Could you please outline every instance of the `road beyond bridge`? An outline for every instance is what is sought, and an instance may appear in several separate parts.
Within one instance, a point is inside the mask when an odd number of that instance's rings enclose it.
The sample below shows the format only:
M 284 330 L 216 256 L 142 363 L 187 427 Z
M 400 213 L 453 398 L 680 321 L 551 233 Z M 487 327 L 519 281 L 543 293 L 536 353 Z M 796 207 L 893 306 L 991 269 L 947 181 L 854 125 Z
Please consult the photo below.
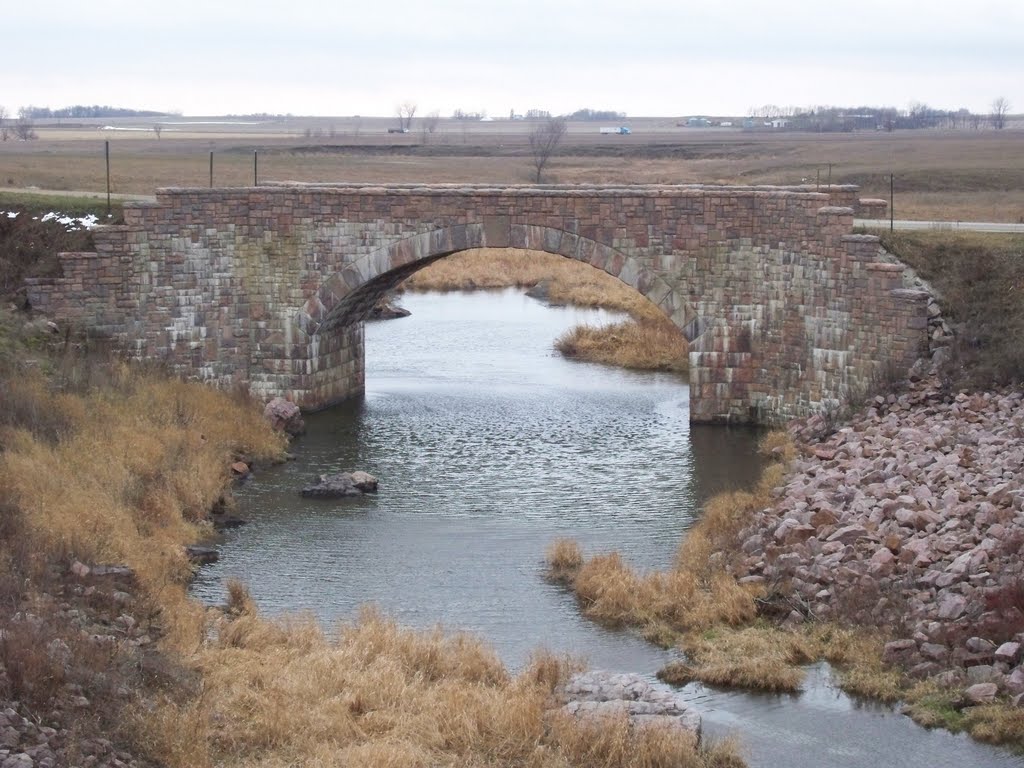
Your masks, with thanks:
M 527 186 L 302 184 L 286 183 L 251 188 L 158 190 L 156 201 L 125 204 L 125 223 L 95 230 L 96 253 L 61 253 L 62 277 L 30 281 L 29 300 L 39 310 L 107 337 L 131 357 L 164 361 L 176 371 L 224 386 L 243 385 L 261 397 L 286 396 L 308 410 L 323 407 L 363 393 L 363 323 L 378 298 L 428 263 L 465 249 L 514 247 L 560 254 L 608 272 L 656 303 L 690 340 L 691 419 L 702 422 L 774 423 L 829 407 L 850 393 L 867 390 L 882 375 L 907 369 L 927 348 L 927 293 L 904 287 L 904 267 L 882 258 L 877 237 L 852 234 L 854 214 L 877 218 L 877 203 L 857 200 L 857 188 L 680 186 Z

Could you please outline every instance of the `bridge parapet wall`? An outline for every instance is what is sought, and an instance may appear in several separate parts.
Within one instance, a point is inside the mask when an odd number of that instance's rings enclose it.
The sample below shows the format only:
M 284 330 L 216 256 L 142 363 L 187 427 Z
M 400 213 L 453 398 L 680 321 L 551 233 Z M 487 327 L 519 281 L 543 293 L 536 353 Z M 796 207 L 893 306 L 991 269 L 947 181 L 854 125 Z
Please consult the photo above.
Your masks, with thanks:
M 429 261 L 471 247 L 514 247 L 544 250 L 588 263 L 620 278 L 657 304 L 691 338 L 692 401 L 695 420 L 775 421 L 814 410 L 845 388 L 870 377 L 880 361 L 903 360 L 919 347 L 917 300 L 892 295 L 899 277 L 869 267 L 877 255 L 877 240 L 851 237 L 853 207 L 834 203 L 856 201 L 855 188 L 817 192 L 804 188 L 669 186 L 603 187 L 499 187 L 464 185 L 278 185 L 247 189 L 159 190 L 156 203 L 127 205 L 124 225 L 97 229 L 95 254 L 63 254 L 64 277 L 30 285 L 30 301 L 44 312 L 94 327 L 137 357 L 161 359 L 180 371 L 222 384 L 245 383 L 262 396 L 285 394 L 306 407 L 319 407 L 363 391 L 363 320 L 375 298 Z

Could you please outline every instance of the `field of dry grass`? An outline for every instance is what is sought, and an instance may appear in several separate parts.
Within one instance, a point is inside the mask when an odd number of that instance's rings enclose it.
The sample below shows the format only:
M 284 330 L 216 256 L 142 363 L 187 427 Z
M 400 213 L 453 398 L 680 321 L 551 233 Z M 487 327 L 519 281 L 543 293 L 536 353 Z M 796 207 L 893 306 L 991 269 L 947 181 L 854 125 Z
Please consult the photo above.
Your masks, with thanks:
M 896 214 L 902 218 L 1019 222 L 1024 216 L 1024 153 L 1019 152 L 1023 131 L 904 131 L 893 133 L 815 134 L 762 134 L 673 128 L 673 121 L 651 121 L 627 137 L 598 137 L 594 126 L 574 126 L 551 165 L 548 180 L 564 183 L 813 183 L 817 180 L 861 184 L 864 196 L 889 198 L 889 172 L 896 174 Z M 308 181 L 530 183 L 532 171 L 524 134 L 498 124 L 452 126 L 423 147 L 418 133 L 388 138 L 382 125 L 339 132 L 334 137 L 304 138 L 299 130 L 289 136 L 280 127 L 247 133 L 166 134 L 161 141 L 143 134 L 109 134 L 41 129 L 39 141 L 0 144 L 0 187 L 99 191 L 105 188 L 103 140 L 111 139 L 113 188 L 116 192 L 150 194 L 161 186 L 206 186 L 209 182 L 209 151 L 215 150 L 215 185 L 248 186 L 253 180 L 253 150 L 259 150 L 260 179 Z
M 688 348 L 684 337 L 659 309 L 630 287 L 598 269 L 554 254 L 513 249 L 473 249 L 437 261 L 411 276 L 403 285 L 410 290 L 464 290 L 543 286 L 543 293 L 552 304 L 569 304 L 586 307 L 596 307 L 628 313 L 632 319 L 623 322 L 601 326 L 577 326 L 555 341 L 555 346 L 565 357 L 634 369 L 685 372 L 688 367 Z

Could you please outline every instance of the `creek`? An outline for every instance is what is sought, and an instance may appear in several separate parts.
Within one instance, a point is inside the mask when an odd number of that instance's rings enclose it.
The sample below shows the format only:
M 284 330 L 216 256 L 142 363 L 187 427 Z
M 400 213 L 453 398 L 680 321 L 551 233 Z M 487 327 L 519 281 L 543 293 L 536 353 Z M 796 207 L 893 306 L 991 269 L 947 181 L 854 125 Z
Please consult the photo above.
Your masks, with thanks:
M 592 667 L 652 674 L 674 655 L 648 643 L 632 632 L 607 630 L 583 618 L 571 593 L 544 580 L 544 549 L 558 537 L 574 537 L 588 554 L 615 550 L 642 570 L 669 566 L 680 539 L 698 517 L 702 503 L 718 492 L 752 486 L 761 470 L 756 431 L 691 425 L 688 419 L 688 386 L 676 375 L 632 372 L 565 360 L 552 350 L 552 340 L 574 324 L 614 322 L 622 317 L 606 311 L 547 306 L 511 289 L 499 292 L 406 294 L 402 302 L 412 317 L 366 324 L 366 397 L 307 417 L 308 433 L 293 444 L 294 462 L 261 471 L 237 493 L 241 515 L 252 522 L 227 536 L 218 562 L 200 570 L 192 591 L 207 602 L 223 602 L 227 578 L 242 579 L 265 614 L 310 611 L 326 624 L 352 619 L 363 605 L 372 604 L 404 625 L 468 631 L 484 638 L 514 670 L 538 647 L 584 656 Z M 716 690 L 693 683 L 685 689 L 703 713 L 706 734 L 739 736 L 751 766 L 876 768 L 880 756 L 897 768 L 1023 765 L 1018 757 L 946 732 L 922 730 L 890 707 L 855 702 L 836 688 L 826 665 L 811 666 L 802 694 L 780 696 Z M 338 502 L 301 499 L 299 490 L 319 473 L 365 469 L 380 479 L 379 493 Z

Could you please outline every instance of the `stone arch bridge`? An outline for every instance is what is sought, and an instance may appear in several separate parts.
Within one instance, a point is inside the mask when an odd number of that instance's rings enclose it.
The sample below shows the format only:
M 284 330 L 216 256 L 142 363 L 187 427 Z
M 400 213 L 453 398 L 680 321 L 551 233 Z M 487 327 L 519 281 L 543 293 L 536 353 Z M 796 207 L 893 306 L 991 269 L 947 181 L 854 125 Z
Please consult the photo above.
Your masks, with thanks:
M 424 265 L 464 249 L 486 247 L 533 249 L 563 255 L 609 272 L 659 306 L 689 339 L 692 420 L 769 423 L 807 414 L 867 385 L 884 370 L 906 369 L 927 346 L 927 295 L 903 287 L 903 266 L 881 260 L 877 237 L 851 234 L 857 199 L 856 187 L 807 188 L 695 186 L 583 186 L 499 187 L 448 185 L 311 185 L 290 183 L 252 188 L 159 190 L 155 203 L 126 204 L 124 224 L 95 230 L 96 253 L 61 253 L 62 277 L 30 281 L 29 299 L 34 308 L 108 337 L 129 356 L 164 361 L 177 371 L 222 385 L 243 384 L 262 397 L 282 395 L 311 410 L 363 393 L 363 322 L 377 299 Z

